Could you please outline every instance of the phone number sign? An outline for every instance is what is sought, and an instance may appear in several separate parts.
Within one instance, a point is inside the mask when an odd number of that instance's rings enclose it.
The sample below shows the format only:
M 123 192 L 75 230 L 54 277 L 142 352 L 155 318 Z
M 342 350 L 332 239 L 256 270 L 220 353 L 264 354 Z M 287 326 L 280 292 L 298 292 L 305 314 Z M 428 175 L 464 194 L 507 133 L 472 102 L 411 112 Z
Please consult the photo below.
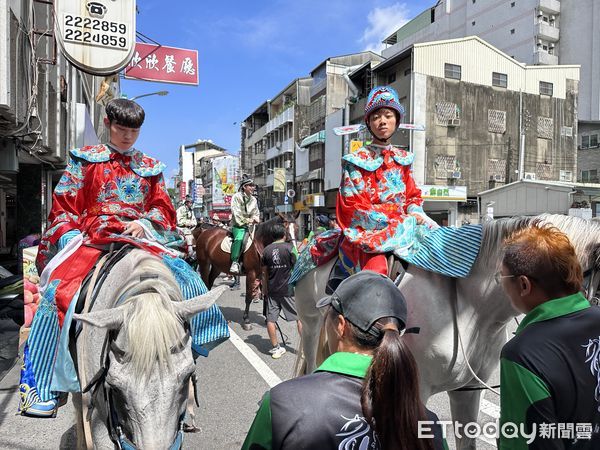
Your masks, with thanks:
M 131 60 L 135 47 L 135 24 L 136 4 L 135 0 L 120 0 L 116 2 L 112 0 L 56 0 L 57 38 L 62 51 L 66 58 L 77 67 L 94 75 L 110 75 L 121 71 Z
M 125 78 L 170 83 L 192 85 L 198 85 L 198 54 L 197 50 L 185 49 L 141 43 L 137 42 L 135 48 L 134 55 L 125 70 Z

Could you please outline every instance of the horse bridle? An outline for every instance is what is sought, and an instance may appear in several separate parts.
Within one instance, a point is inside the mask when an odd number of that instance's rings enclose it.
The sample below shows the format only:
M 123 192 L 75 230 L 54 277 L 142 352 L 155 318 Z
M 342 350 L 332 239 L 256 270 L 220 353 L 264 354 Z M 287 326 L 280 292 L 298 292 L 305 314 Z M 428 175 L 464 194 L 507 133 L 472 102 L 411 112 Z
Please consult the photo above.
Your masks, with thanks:
M 110 330 L 106 334 L 102 348 L 101 359 L 103 363 L 100 370 L 82 391 L 82 395 L 93 389 L 91 396 L 97 399 L 97 394 L 98 388 L 102 387 L 103 396 L 107 414 L 107 426 L 110 437 L 118 450 L 138 450 L 134 443 L 125 435 L 116 409 L 114 405 L 113 392 L 105 383 L 106 375 L 108 374 L 110 363 L 109 354 L 111 349 L 116 355 L 124 352 L 116 346 L 114 342 L 118 334 L 118 330 Z M 169 450 L 181 450 L 183 441 L 185 410 L 179 418 L 178 430 L 174 441 L 169 448 Z M 197 391 L 197 378 L 194 371 L 191 376 L 194 392 L 195 404 L 199 407 Z M 135 293 L 136 295 L 147 293 L 158 293 L 155 289 L 149 288 Z M 179 350 L 186 343 L 183 341 L 176 346 L 172 348 L 172 352 Z M 121 295 L 115 305 L 116 306 L 124 300 L 128 291 Z M 159 276 L 149 275 L 143 275 L 140 280 L 155 278 Z M 184 327 L 189 333 L 189 324 L 184 321 Z
M 596 296 L 600 286 L 600 272 L 599 268 L 594 265 L 594 266 L 587 270 L 583 272 L 584 283 L 583 281 L 584 294 L 587 299 L 591 304 L 596 306 L 600 306 L 600 298 Z

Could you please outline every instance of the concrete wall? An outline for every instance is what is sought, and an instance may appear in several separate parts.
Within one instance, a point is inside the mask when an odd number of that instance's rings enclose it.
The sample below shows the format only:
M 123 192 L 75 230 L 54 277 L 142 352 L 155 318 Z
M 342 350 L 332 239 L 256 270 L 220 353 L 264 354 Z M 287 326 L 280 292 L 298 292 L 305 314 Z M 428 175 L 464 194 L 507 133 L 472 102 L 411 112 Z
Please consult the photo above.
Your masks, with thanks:
M 515 172 L 518 166 L 519 136 L 519 93 L 512 91 L 433 77 L 428 77 L 426 91 L 426 169 L 425 184 L 446 184 L 449 180 L 440 175 L 439 156 L 455 157 L 457 170 L 461 171 L 461 178 L 449 181 L 461 185 L 467 185 L 470 198 L 489 188 L 490 160 L 506 161 L 506 167 L 501 162 L 495 163 L 505 169 L 494 172 L 498 174 L 504 172 L 505 182 L 517 180 Z M 574 175 L 576 168 L 576 150 L 574 137 L 561 136 L 562 126 L 573 127 L 573 135 L 576 128 L 576 82 L 572 84 L 566 100 L 541 96 L 523 94 L 524 122 L 526 126 L 525 167 L 524 172 L 536 173 L 538 179 L 559 180 L 560 170 L 570 170 Z M 436 117 L 436 106 L 437 102 L 450 102 L 456 104 L 460 110 L 461 126 L 451 127 L 438 124 Z M 496 133 L 488 131 L 488 113 L 490 109 L 506 111 L 506 129 L 504 133 Z M 542 139 L 538 137 L 538 117 L 553 118 L 552 139 Z M 415 173 L 420 169 L 416 164 Z

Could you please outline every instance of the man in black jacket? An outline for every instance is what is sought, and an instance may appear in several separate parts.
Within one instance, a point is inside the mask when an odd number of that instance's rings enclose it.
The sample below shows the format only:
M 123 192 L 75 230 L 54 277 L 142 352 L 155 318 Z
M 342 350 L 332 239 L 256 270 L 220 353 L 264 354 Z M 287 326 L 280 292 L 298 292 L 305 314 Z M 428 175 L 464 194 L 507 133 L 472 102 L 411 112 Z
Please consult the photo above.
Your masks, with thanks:
M 540 225 L 518 231 L 506 241 L 501 271 L 496 274 L 496 281 L 502 284 L 515 309 L 526 315 L 518 327 L 514 337 L 504 346 L 501 356 L 501 408 L 499 450 L 534 449 L 543 450 L 566 449 L 600 449 L 600 309 L 591 305 L 580 292 L 582 281 L 582 271 L 575 251 L 567 236 L 555 228 Z

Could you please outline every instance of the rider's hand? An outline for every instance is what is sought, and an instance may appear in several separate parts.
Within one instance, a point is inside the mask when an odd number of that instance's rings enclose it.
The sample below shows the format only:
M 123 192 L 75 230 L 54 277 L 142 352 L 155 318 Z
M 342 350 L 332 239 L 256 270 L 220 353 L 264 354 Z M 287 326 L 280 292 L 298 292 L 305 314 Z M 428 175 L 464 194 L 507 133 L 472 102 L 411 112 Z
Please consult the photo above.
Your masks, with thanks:
M 425 223 L 425 220 L 423 216 L 417 213 L 413 212 L 408 214 L 416 218 L 417 224 L 421 225 Z
M 138 222 L 134 221 L 133 221 L 126 224 L 123 234 L 126 235 L 130 235 L 138 238 L 143 237 L 145 233 L 143 228 Z

